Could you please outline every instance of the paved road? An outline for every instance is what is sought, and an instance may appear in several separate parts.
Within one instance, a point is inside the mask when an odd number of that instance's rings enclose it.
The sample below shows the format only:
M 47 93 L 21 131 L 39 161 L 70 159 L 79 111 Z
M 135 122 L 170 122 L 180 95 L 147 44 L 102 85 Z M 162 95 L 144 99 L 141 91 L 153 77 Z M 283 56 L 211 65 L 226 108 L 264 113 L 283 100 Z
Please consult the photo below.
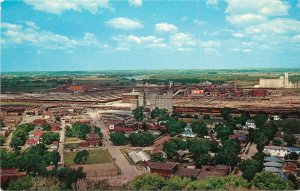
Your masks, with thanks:
M 252 157 L 253 156 L 258 152 L 256 146 L 257 148 L 257 145 L 253 143 L 251 143 L 249 142 L 244 152 L 241 157 L 242 160 L 251 159 Z
M 63 159 L 64 155 L 63 156 L 64 151 L 65 137 L 65 125 L 66 127 L 65 121 L 62 120 L 61 129 L 59 133 L 60 133 L 60 139 L 59 144 L 58 151 L 60 154 L 61 158 L 60 162 L 63 166 L 64 162 L 64 157 Z
M 115 163 L 117 164 L 121 171 L 122 175 L 127 180 L 132 180 L 133 178 L 134 177 L 145 172 L 146 171 L 141 170 L 137 170 L 137 167 L 133 165 L 132 166 L 121 152 L 120 149 L 125 148 L 127 147 L 125 146 L 114 146 L 109 140 L 109 136 L 108 129 L 104 127 L 104 126 L 101 121 L 99 119 L 96 111 L 88 111 L 87 113 L 90 115 L 93 122 L 96 126 L 100 127 L 103 133 L 103 137 L 104 149 L 108 149 L 113 159 L 115 159 Z

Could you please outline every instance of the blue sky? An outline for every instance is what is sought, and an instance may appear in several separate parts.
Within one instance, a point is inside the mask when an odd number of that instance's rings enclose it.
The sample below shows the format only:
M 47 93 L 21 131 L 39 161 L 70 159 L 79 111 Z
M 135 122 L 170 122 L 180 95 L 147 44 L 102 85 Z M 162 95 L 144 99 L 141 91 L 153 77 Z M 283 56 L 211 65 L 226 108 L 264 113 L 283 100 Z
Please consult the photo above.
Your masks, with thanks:
M 33 0 L 16 1 L 8 0 L 0 0 L 1 4 L 1 71 L 51 71 L 74 70 L 169 69 L 196 69 L 251 68 L 275 68 L 300 67 L 300 0 L 252 0 L 248 1 L 240 0 L 159 1 L 148 1 L 138 0 L 120 1 L 98 0 L 47 0 L 43 1 Z

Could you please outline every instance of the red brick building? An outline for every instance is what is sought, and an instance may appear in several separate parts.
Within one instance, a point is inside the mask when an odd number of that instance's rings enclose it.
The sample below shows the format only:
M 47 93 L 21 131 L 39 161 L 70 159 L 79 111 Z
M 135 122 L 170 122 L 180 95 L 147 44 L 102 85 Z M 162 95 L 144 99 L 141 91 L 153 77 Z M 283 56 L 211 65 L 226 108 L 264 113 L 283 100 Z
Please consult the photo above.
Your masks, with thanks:
M 86 134 L 86 141 L 81 143 L 80 142 L 80 146 L 85 147 L 89 147 L 89 146 L 93 147 L 102 146 L 102 142 L 98 134 L 94 132 L 89 132 L 91 133 Z
M 170 177 L 178 169 L 179 165 L 178 163 L 174 163 L 166 162 L 168 163 L 152 162 L 149 161 L 144 163 L 146 168 L 149 172 L 157 174 L 164 177 Z
M 34 121 L 33 119 L 33 124 L 36 125 L 42 126 L 46 124 L 46 120 L 44 119 L 35 119 Z
M 138 125 L 136 124 L 129 124 L 117 123 L 119 124 L 109 125 L 109 131 L 114 132 L 130 133 L 138 129 Z
M 265 89 L 256 89 L 255 91 L 254 89 L 252 93 L 253 97 L 263 97 L 267 96 L 267 90 Z

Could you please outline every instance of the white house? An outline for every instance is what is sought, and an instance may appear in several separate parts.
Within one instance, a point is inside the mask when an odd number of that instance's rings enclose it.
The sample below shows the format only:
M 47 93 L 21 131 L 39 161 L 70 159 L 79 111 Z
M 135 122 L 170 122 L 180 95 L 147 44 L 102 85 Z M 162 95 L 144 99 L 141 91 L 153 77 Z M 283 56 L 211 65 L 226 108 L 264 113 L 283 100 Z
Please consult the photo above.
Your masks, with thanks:
M 265 146 L 264 151 L 264 153 L 268 154 L 272 156 L 281 157 L 285 157 L 285 155 L 290 154 L 292 152 L 296 152 L 298 155 L 300 152 L 300 148 L 296 147 L 289 147 L 273 146 Z
M 193 134 L 192 128 L 189 126 L 187 126 L 186 128 L 185 126 L 185 130 L 182 134 L 181 133 L 182 137 L 189 138 L 194 138 L 198 135 L 194 133 Z
M 254 120 L 247 120 L 246 123 L 246 128 L 249 129 L 256 129 L 256 125 Z

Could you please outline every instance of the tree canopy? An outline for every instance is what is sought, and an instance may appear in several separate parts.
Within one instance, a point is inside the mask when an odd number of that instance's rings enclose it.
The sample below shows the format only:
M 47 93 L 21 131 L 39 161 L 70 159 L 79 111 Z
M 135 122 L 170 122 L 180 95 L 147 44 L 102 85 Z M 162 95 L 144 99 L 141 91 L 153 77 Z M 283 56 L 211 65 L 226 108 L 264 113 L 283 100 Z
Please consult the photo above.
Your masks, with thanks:
M 86 150 L 80 150 L 82 151 L 78 151 L 75 156 L 73 160 L 75 162 L 73 163 L 80 164 L 85 164 L 85 163 L 87 160 L 89 156 L 89 152 Z
M 132 146 L 149 146 L 154 144 L 155 138 L 153 134 L 149 132 L 142 132 L 138 133 L 131 133 L 129 136 L 129 140 Z
M 124 145 L 128 144 L 128 140 L 127 137 L 125 137 L 124 133 L 118 132 L 114 132 L 116 133 L 111 133 L 110 135 L 110 139 L 113 144 L 116 145 Z
M 278 176 L 271 173 L 269 172 L 263 171 L 261 172 L 256 174 L 253 179 L 252 182 L 252 184 L 256 187 L 261 190 L 291 190 L 295 189 L 292 187 L 294 186 L 292 182 L 291 181 L 287 181 L 282 179 Z

